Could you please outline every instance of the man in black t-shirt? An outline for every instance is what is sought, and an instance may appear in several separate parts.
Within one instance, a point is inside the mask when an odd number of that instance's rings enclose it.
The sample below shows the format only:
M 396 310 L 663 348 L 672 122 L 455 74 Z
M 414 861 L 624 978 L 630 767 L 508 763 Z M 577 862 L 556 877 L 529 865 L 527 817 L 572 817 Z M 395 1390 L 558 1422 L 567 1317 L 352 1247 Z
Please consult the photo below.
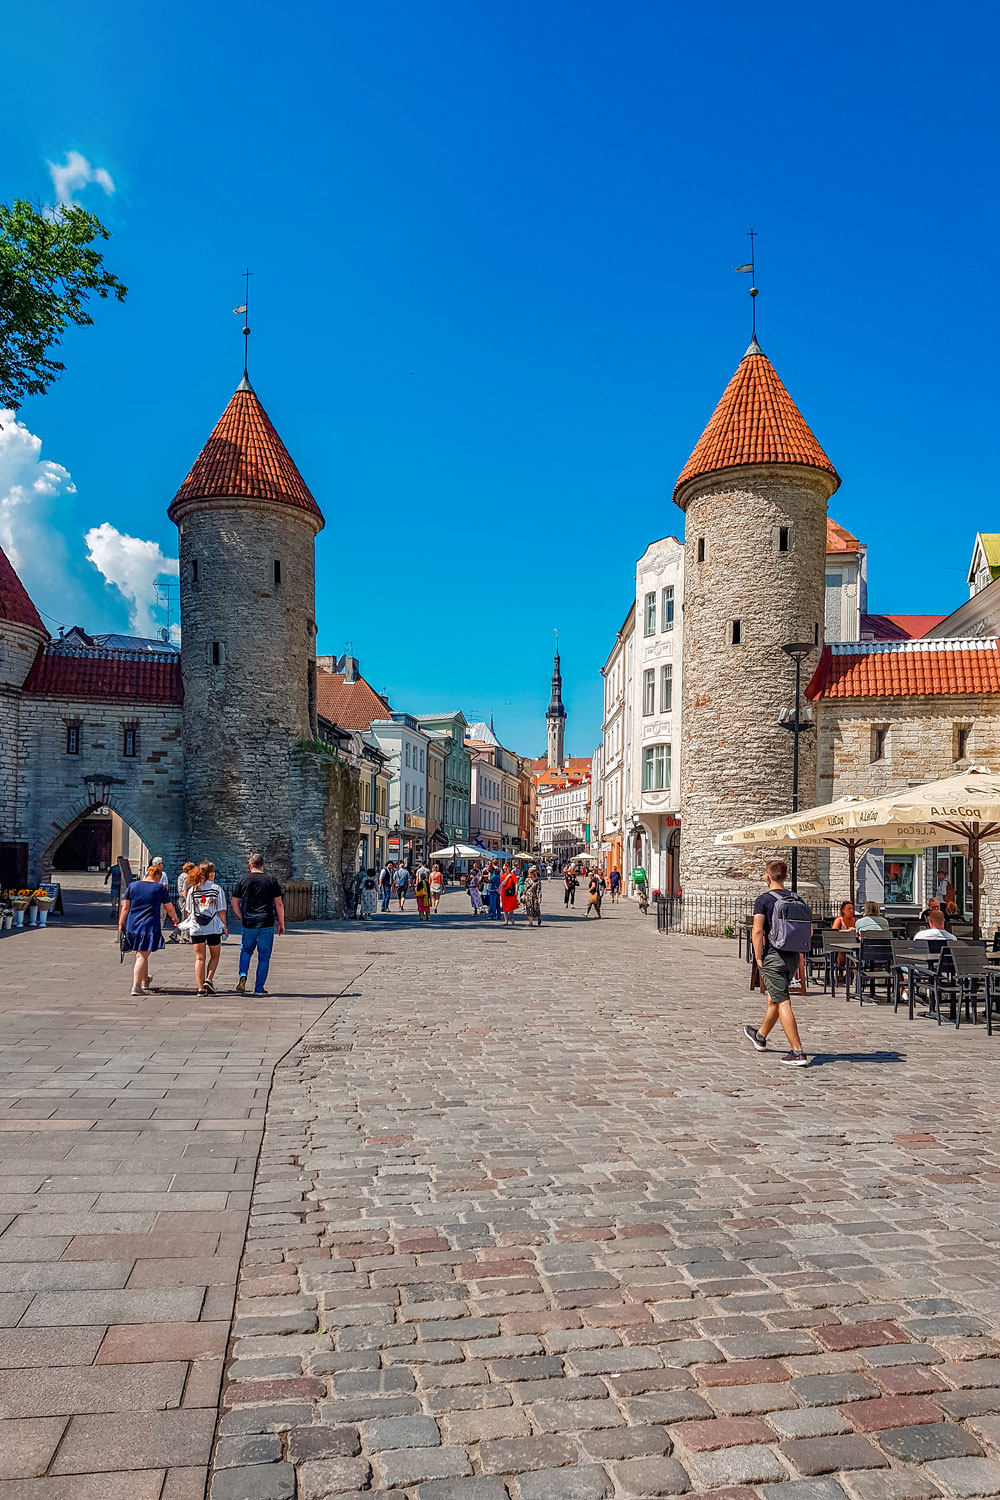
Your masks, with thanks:
M 266 995 L 264 986 L 268 973 L 275 933 L 285 934 L 285 922 L 282 887 L 274 877 L 265 873 L 263 854 L 250 855 L 248 874 L 244 875 L 235 888 L 232 899 L 232 910 L 243 926 L 236 993 L 245 994 L 251 958 L 256 950 L 257 964 L 254 995 Z
M 790 1049 L 780 1060 L 783 1064 L 799 1067 L 806 1066 L 809 1062 L 802 1047 L 790 999 L 790 984 L 799 970 L 800 953 L 774 948 L 770 942 L 773 913 L 780 893 L 784 893 L 787 867 L 783 860 L 771 860 L 765 867 L 768 890 L 755 900 L 753 911 L 752 941 L 754 953 L 762 976 L 767 997 L 767 1008 L 759 1028 L 747 1023 L 743 1028 L 744 1034 L 759 1052 L 766 1049 L 766 1038 L 779 1018 Z

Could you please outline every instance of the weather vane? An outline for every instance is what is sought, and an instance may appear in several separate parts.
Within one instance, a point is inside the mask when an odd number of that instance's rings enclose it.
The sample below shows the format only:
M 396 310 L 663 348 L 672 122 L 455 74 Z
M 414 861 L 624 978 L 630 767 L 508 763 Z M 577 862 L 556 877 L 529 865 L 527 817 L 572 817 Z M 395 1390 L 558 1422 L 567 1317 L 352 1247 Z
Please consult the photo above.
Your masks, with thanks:
M 242 314 L 244 318 L 244 326 L 242 331 L 244 336 L 244 377 L 248 376 L 248 341 L 251 331 L 248 323 L 249 279 L 253 273 L 248 268 L 244 271 L 245 285 L 245 302 L 233 309 L 234 314 Z
M 758 289 L 756 285 L 755 268 L 755 258 L 754 241 L 758 233 L 752 228 L 747 232 L 751 242 L 750 246 L 751 256 L 750 262 L 736 267 L 735 272 L 750 274 L 751 278 L 751 286 L 749 290 L 752 307 L 752 340 L 756 342 L 756 299 L 758 295 Z

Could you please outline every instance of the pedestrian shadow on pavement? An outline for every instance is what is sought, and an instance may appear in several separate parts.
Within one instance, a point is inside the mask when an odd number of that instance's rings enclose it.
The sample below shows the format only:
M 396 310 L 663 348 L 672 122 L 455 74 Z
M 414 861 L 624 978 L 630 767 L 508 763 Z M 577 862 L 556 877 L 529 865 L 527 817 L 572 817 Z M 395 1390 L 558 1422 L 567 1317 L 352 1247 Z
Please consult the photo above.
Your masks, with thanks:
M 879 1049 L 869 1052 L 852 1051 L 848 1052 L 819 1052 L 810 1054 L 809 1069 L 820 1066 L 837 1063 L 874 1064 L 899 1063 L 905 1061 L 905 1055 L 898 1050 Z

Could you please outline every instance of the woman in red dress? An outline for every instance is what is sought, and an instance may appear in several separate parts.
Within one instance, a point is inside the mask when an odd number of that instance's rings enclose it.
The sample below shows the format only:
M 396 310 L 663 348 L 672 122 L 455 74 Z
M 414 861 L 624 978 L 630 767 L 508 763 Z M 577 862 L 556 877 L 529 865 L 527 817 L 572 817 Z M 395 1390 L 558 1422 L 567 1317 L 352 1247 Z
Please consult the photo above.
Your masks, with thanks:
M 500 885 L 500 896 L 504 925 L 513 925 L 513 916 L 519 905 L 516 874 L 505 863 Z

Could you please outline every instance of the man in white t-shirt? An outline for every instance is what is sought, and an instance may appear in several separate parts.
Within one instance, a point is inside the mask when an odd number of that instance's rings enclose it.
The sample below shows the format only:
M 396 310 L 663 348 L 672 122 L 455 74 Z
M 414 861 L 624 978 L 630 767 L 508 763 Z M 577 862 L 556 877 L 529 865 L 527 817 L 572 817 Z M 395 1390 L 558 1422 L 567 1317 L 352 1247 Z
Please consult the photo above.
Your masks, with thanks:
M 927 919 L 928 923 L 927 927 L 915 933 L 913 941 L 932 940 L 938 940 L 955 941 L 955 935 L 945 928 L 945 916 L 939 909 L 930 911 Z

